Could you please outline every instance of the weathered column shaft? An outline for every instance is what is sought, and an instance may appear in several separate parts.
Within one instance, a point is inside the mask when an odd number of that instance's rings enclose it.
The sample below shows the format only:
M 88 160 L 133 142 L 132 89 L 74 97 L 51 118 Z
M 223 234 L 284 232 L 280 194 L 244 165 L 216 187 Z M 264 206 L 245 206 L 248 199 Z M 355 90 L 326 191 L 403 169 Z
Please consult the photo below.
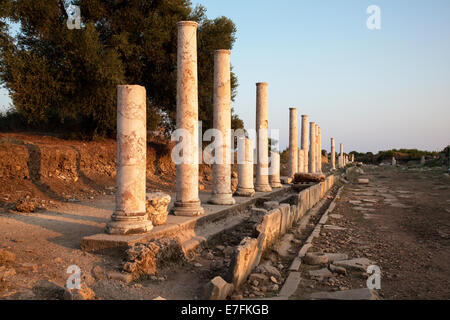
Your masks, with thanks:
M 196 32 L 198 24 L 192 21 L 183 21 L 178 23 L 178 41 L 177 64 L 178 68 L 177 83 L 177 128 L 186 132 L 188 141 L 183 149 L 183 155 L 184 161 L 176 166 L 177 173 L 176 182 L 176 201 L 174 205 L 174 214 L 185 216 L 196 216 L 200 215 L 204 212 L 199 199 L 198 184 L 199 173 L 198 160 L 199 155 L 198 152 L 199 147 L 198 143 L 198 88 L 197 65 L 197 42 Z
M 318 127 L 318 142 L 317 140 L 318 148 L 318 164 L 317 171 L 321 173 L 322 171 L 322 152 L 321 135 L 321 129 L 322 128 Z
M 305 154 L 304 150 L 300 149 L 298 151 L 298 172 L 300 173 L 304 173 L 305 165 Z
M 298 170 L 298 137 L 297 114 L 297 108 L 290 108 L 290 116 L 289 139 L 289 168 L 288 166 L 289 173 L 289 177 L 293 177 Z
M 273 152 L 272 150 L 271 155 L 271 156 L 270 177 L 270 179 L 269 177 L 271 187 L 274 188 L 282 188 L 282 186 L 280 178 L 280 154 L 277 152 Z
M 269 167 L 268 144 L 268 83 L 257 83 L 256 121 L 257 145 L 257 156 L 256 177 L 255 190 L 259 192 L 268 192 L 272 191 L 269 182 Z
M 147 134 L 146 129 L 146 91 L 144 87 L 133 85 L 123 85 L 117 87 L 117 159 L 116 163 L 117 171 L 116 181 L 117 187 L 116 196 L 115 211 L 106 227 L 106 232 L 110 234 L 118 234 L 122 235 L 131 234 L 145 233 L 151 230 L 153 226 L 146 213 L 146 153 L 147 147 L 146 138 Z
M 331 138 L 331 156 L 330 154 L 331 160 L 331 167 L 332 169 L 336 169 L 336 160 L 335 143 L 335 139 L 333 138 Z
M 340 156 L 339 158 L 340 164 L 339 163 L 341 169 L 342 168 L 344 167 L 344 156 L 343 145 L 341 142 L 340 147 Z
M 316 123 L 315 128 L 315 132 L 314 147 L 315 151 L 314 156 L 315 154 L 314 162 L 315 160 L 315 174 L 318 170 L 318 137 L 318 126 Z
M 240 153 L 238 156 L 238 186 L 235 194 L 238 196 L 247 197 L 252 197 L 255 193 L 253 176 L 254 160 L 254 151 L 253 142 L 250 138 L 241 137 L 238 141 L 238 152 Z
M 301 138 L 301 149 L 303 150 L 304 154 L 304 167 L 302 171 L 302 172 L 307 173 L 309 172 L 308 155 L 309 157 L 309 140 L 308 119 L 308 115 L 302 115 L 302 119 Z
M 315 124 L 314 122 L 310 122 L 310 141 L 309 162 L 309 173 L 316 173 L 316 139 Z
M 231 185 L 231 81 L 230 54 L 230 50 L 216 50 L 214 54 L 214 99 L 213 122 L 213 127 L 221 132 L 222 138 L 221 144 L 217 147 L 221 149 L 215 157 L 220 157 L 213 165 L 213 183 L 212 196 L 208 203 L 220 205 L 231 205 L 236 203 L 232 196 Z

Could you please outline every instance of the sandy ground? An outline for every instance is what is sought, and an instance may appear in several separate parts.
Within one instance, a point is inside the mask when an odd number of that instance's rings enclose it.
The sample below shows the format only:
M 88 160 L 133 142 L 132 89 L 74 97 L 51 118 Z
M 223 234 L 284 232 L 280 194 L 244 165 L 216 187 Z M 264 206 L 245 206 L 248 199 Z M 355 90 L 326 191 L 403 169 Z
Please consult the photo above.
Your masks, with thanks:
M 441 168 L 425 171 L 386 167 L 363 167 L 371 183 L 366 186 L 351 183 L 345 186 L 342 197 L 333 213 L 342 215 L 342 219 L 331 219 L 329 223 L 346 228 L 345 231 L 322 231 L 322 236 L 314 241 L 314 251 L 346 253 L 351 257 L 366 257 L 376 262 L 382 269 L 382 289 L 379 293 L 383 299 L 450 299 L 450 179 Z M 171 299 L 194 299 L 200 297 L 203 285 L 215 275 L 210 265 L 216 262 L 199 258 L 192 262 L 165 270 L 155 278 L 129 283 L 108 279 L 105 274 L 118 269 L 122 261 L 118 258 L 83 253 L 79 248 L 82 237 L 102 232 L 113 209 L 113 195 L 94 200 L 72 203 L 58 203 L 51 209 L 30 214 L 16 213 L 3 209 L 0 213 L 0 247 L 16 255 L 16 260 L 5 265 L 6 270 L 14 269 L 16 274 L 8 274 L 0 283 L 0 299 L 47 299 L 56 298 L 43 291 L 40 281 L 47 279 L 63 287 L 68 276 L 67 268 L 74 264 L 81 268 L 84 279 L 100 299 L 151 299 L 161 296 Z M 309 293 L 319 291 L 344 290 L 365 287 L 366 278 L 356 275 L 335 278 L 333 283 L 306 279 L 301 283 L 293 299 L 306 299 Z M 229 260 L 221 259 L 224 269 Z M 193 265 L 200 262 L 204 266 L 200 267 Z M 356 200 L 362 204 L 350 204 Z
M 450 178 L 442 168 L 430 169 L 400 167 L 400 168 L 387 167 L 364 167 L 365 174 L 371 181 L 369 185 L 360 185 L 353 183 L 345 185 L 342 197 L 333 213 L 343 216 L 336 219 L 330 218 L 329 224 L 346 228 L 346 230 L 323 230 L 320 237 L 314 240 L 314 246 L 310 251 L 329 253 L 346 253 L 351 258 L 368 258 L 381 268 L 381 289 L 377 292 L 382 299 L 450 299 Z M 310 293 L 320 291 L 337 291 L 362 288 L 366 287 L 366 275 L 359 273 L 352 273 L 346 276 L 339 276 L 335 274 L 329 279 L 317 280 L 309 279 L 307 272 L 312 268 L 304 265 L 302 269 L 305 280 L 301 282 L 296 293 L 291 299 L 307 299 Z

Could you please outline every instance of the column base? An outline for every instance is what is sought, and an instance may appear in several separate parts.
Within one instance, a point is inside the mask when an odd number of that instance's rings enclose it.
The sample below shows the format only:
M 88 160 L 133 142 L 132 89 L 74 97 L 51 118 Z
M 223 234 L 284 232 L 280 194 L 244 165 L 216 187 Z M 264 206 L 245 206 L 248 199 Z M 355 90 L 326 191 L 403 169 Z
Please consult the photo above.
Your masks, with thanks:
M 268 184 L 266 185 L 255 185 L 255 191 L 258 192 L 271 192 L 272 190 L 271 186 Z
M 275 182 L 271 183 L 271 188 L 274 189 L 278 189 L 282 188 L 282 186 L 281 182 Z
M 208 201 L 209 204 L 218 205 L 233 205 L 236 203 L 232 193 L 222 194 L 215 194 L 213 193 L 211 198 Z
M 253 197 L 255 194 L 255 192 L 254 188 L 238 188 L 235 193 L 235 196 L 246 197 Z
M 150 232 L 153 228 L 152 222 L 147 219 L 147 215 L 136 216 L 132 217 L 116 216 L 113 213 L 112 220 L 107 223 L 105 230 L 106 234 L 117 235 L 129 235 L 142 234 Z
M 201 205 L 201 201 L 189 202 L 181 202 L 178 201 L 174 203 L 174 208 L 172 209 L 172 213 L 177 216 L 187 216 L 191 217 L 200 216 L 204 214 L 204 210 Z

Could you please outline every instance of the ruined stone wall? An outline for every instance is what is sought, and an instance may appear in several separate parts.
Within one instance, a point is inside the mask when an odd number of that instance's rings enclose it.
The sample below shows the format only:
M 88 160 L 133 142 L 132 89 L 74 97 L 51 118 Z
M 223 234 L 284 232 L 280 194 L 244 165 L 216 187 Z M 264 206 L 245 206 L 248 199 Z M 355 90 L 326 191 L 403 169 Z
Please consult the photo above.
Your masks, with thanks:
M 267 211 L 261 223 L 256 228 L 259 233 L 258 238 L 245 238 L 237 248 L 230 269 L 230 279 L 226 279 L 232 282 L 235 288 L 240 287 L 247 279 L 254 267 L 258 265 L 263 254 L 267 249 L 271 248 L 276 241 L 290 230 L 293 225 L 299 221 L 305 214 L 309 210 L 317 204 L 334 185 L 335 181 L 335 175 L 330 175 L 322 182 L 316 184 L 302 191 L 297 195 L 291 196 L 279 203 L 277 207 Z

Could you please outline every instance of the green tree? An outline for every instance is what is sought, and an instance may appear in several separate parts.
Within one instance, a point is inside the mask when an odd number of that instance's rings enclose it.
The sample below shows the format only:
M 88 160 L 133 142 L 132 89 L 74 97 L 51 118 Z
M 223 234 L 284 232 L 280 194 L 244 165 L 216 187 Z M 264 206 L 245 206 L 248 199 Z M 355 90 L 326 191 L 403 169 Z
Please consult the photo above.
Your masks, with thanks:
M 204 122 L 203 127 L 210 127 L 212 123 L 213 69 L 213 50 L 218 49 L 231 49 L 235 40 L 236 27 L 230 19 L 223 17 L 212 20 L 207 19 L 204 7 L 199 6 L 193 9 L 188 0 L 22 0 L 14 1 L 6 0 L 5 10 L 0 11 L 0 30 L 1 34 L 0 53 L 0 77 L 3 83 L 10 91 L 13 102 L 16 108 L 29 124 L 40 125 L 45 124 L 46 128 L 58 127 L 75 132 L 79 132 L 88 137 L 110 135 L 115 132 L 116 104 L 116 88 L 118 84 L 137 84 L 147 87 L 148 129 L 155 129 L 161 125 L 168 130 L 173 129 L 176 117 L 176 95 L 177 21 L 192 20 L 199 22 L 198 38 L 199 86 L 199 119 Z M 69 30 L 66 25 L 67 17 L 66 9 L 70 3 L 80 6 L 83 24 L 81 30 Z M 6 19 L 20 24 L 20 31 L 14 39 L 8 36 Z M 233 72 L 232 77 L 232 93 L 234 99 L 238 82 Z M 233 126 L 244 126 L 240 118 L 233 114 Z

